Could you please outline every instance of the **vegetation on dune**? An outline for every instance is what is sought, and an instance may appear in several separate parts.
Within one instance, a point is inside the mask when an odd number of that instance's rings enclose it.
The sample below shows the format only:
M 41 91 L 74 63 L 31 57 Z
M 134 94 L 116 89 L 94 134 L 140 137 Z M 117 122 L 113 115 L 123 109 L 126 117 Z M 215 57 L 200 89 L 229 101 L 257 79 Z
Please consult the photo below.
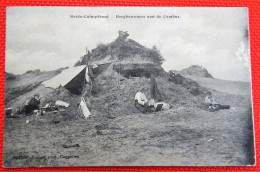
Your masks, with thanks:
M 213 78 L 213 76 L 207 71 L 208 70 L 202 67 L 203 66 L 195 65 L 191 65 L 191 66 L 187 68 L 180 71 L 180 74 L 185 75 L 192 75 L 204 77 L 209 78 Z
M 86 58 L 87 58 L 92 62 L 93 62 L 109 58 L 108 60 L 114 61 L 119 60 L 125 60 L 130 59 L 134 62 L 137 63 L 140 61 L 144 61 L 160 65 L 163 63 L 164 59 L 159 50 L 156 46 L 153 46 L 152 49 L 147 48 L 143 46 L 137 42 L 131 39 L 123 38 L 119 36 L 115 41 L 114 41 L 108 44 L 99 43 L 96 48 L 91 50 L 91 53 L 89 50 L 87 55 L 86 56 L 82 56 L 79 61 L 76 62 L 75 66 L 84 65 L 86 64 Z

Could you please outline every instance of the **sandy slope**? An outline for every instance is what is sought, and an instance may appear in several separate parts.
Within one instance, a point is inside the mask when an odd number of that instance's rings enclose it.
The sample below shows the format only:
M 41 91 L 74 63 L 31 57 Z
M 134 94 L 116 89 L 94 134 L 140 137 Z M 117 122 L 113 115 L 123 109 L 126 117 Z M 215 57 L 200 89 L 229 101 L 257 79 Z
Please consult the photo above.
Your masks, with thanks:
M 201 85 L 206 87 L 209 88 L 217 90 L 221 92 L 224 92 L 229 94 L 244 95 L 246 96 L 251 94 L 251 85 L 249 82 L 235 81 L 230 81 L 218 79 L 212 78 L 208 78 L 189 75 L 185 75 L 185 77 L 192 79 L 197 82 Z

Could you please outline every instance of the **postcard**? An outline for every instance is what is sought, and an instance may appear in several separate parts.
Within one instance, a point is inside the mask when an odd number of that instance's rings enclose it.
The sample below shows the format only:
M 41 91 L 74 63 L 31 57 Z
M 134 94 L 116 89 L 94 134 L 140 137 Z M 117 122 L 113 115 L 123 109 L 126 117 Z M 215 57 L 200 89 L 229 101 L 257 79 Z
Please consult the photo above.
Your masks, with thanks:
M 241 7 L 7 7 L 6 18 L 5 96 L 5 108 L 3 166 L 7 168 L 28 167 L 69 167 L 92 166 L 247 166 L 255 164 L 254 128 L 253 123 L 248 9 Z

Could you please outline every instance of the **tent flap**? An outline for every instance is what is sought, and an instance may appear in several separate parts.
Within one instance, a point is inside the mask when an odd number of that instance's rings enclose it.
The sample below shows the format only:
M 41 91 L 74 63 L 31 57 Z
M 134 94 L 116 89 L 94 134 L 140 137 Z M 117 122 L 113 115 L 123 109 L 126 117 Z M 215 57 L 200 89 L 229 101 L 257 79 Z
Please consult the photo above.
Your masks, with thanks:
M 49 87 L 55 89 L 59 87 L 60 86 L 64 86 L 66 85 L 72 80 L 86 68 L 85 64 L 80 66 L 74 67 L 63 70 L 61 73 L 50 79 L 42 83 L 45 87 Z M 84 81 L 83 79 L 82 82 Z

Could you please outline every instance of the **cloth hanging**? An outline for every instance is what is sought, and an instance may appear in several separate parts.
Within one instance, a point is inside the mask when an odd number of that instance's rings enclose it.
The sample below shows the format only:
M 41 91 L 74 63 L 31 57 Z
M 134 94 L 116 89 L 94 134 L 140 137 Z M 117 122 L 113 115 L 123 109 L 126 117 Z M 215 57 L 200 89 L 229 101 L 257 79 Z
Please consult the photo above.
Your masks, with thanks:
M 83 114 L 85 118 L 86 118 L 91 115 L 91 114 L 87 106 L 84 98 L 82 96 L 81 99 L 80 106 Z
M 85 78 L 87 83 L 90 83 L 91 81 L 90 76 L 89 78 L 89 74 L 88 65 L 86 68 Z

